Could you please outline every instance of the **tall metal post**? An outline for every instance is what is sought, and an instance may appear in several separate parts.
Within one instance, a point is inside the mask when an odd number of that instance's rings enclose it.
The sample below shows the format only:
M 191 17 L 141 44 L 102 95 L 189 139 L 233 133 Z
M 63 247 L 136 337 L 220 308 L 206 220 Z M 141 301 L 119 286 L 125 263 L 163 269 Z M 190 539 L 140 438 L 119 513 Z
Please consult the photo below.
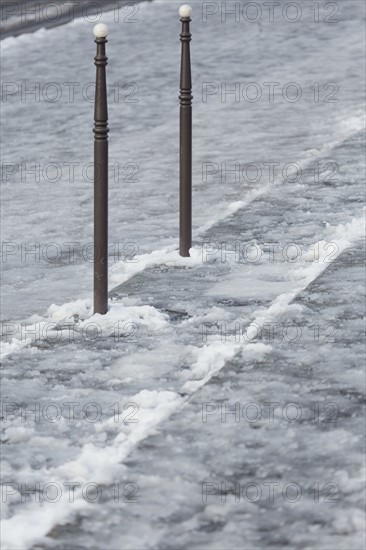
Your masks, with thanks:
M 108 310 L 108 131 L 108 117 L 106 71 L 108 60 L 106 56 L 106 48 L 108 29 L 105 24 L 97 24 L 93 30 L 97 47 L 97 53 L 94 59 L 96 67 L 95 118 L 94 131 L 94 313 L 104 315 Z
M 183 257 L 190 257 L 189 251 L 192 246 L 192 98 L 192 86 L 190 45 L 191 39 L 190 27 L 192 8 L 187 5 L 182 5 L 179 11 L 182 24 L 182 31 L 180 38 L 182 44 L 181 59 L 180 100 L 180 255 Z

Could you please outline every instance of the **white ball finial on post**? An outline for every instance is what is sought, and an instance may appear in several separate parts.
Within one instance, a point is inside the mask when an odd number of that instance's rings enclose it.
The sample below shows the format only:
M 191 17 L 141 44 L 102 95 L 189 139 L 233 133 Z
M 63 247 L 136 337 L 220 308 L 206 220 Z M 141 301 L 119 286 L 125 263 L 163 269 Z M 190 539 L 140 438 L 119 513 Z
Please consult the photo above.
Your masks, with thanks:
M 99 23 L 94 26 L 93 31 L 95 38 L 106 38 L 108 35 L 108 29 L 107 25 L 103 24 L 104 23 Z
M 179 14 L 182 19 L 186 19 L 191 17 L 192 13 L 192 7 L 188 5 L 182 5 L 179 10 Z

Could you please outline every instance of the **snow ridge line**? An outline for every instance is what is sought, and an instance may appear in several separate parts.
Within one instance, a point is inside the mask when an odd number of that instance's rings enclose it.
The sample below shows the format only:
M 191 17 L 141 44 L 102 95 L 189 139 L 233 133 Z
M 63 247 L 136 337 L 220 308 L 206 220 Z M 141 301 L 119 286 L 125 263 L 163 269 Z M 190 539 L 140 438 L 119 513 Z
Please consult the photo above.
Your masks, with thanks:
M 252 323 L 261 326 L 272 321 L 289 308 L 291 303 L 299 293 L 303 291 L 314 281 L 333 263 L 338 259 L 341 254 L 355 242 L 364 237 L 366 228 L 364 215 L 354 219 L 346 225 L 341 224 L 336 227 L 333 236 L 334 241 L 338 246 L 337 252 L 329 263 L 324 261 L 327 255 L 326 249 L 320 247 L 320 255 L 318 263 L 312 262 L 307 266 L 303 260 L 300 266 L 292 269 L 290 273 L 290 277 L 295 284 L 293 289 L 290 292 L 279 295 L 268 308 L 255 312 L 255 317 Z M 220 361 L 221 366 L 207 368 L 204 377 L 200 379 L 188 381 L 183 387 L 183 391 L 191 392 L 193 393 L 208 382 L 216 372 L 218 372 L 224 366 L 226 360 L 230 360 L 233 356 L 240 352 L 257 350 L 260 353 L 265 353 L 271 350 L 271 346 L 260 343 L 245 343 L 234 346 L 230 344 L 222 344 L 221 341 L 212 344 L 205 349 L 214 350 L 222 355 L 222 348 L 227 349 L 227 355 L 223 354 L 224 365 L 221 359 Z M 204 371 L 206 362 L 204 355 L 200 349 L 199 357 L 196 363 L 197 371 L 200 372 Z M 308 255 L 311 252 L 313 245 L 308 248 Z M 230 352 L 230 348 L 235 349 L 235 353 Z M 194 365 L 191 372 L 194 372 Z M 295 281 L 299 281 L 298 286 Z
M 147 254 L 136 256 L 137 262 L 133 264 L 125 264 L 121 262 L 114 265 L 111 271 L 111 282 L 117 286 L 121 285 L 134 276 L 148 268 L 160 265 L 189 267 L 196 264 L 198 259 L 196 247 L 191 250 L 191 259 L 182 258 L 177 254 L 176 245 L 173 244 L 162 249 L 159 249 Z M 246 207 L 274 187 L 279 186 L 282 182 L 278 180 L 273 183 L 266 184 L 257 189 L 249 190 L 245 199 L 240 201 L 235 201 L 229 204 L 220 216 L 200 226 L 194 233 L 196 237 L 203 235 L 204 233 L 233 214 Z M 304 170 L 315 160 L 320 158 L 334 149 L 358 133 L 365 128 L 365 117 L 362 110 L 347 118 L 351 122 L 350 127 L 344 131 L 341 138 L 328 143 L 316 154 L 309 154 L 298 162 Z M 293 173 L 289 170 L 289 176 Z
M 351 115 L 342 119 L 340 125 L 340 133 L 342 134 L 340 138 L 326 143 L 323 148 L 315 153 L 310 153 L 301 159 L 298 163 L 304 170 L 313 162 L 325 155 L 366 128 L 366 118 L 362 109 Z M 245 207 L 259 197 L 263 195 L 270 189 L 284 182 L 276 181 L 275 182 L 264 185 L 258 189 L 253 189 L 249 191 L 246 198 L 241 201 L 236 201 L 228 205 L 224 214 L 216 220 L 206 223 L 196 230 L 195 235 L 200 235 L 211 228 L 217 223 L 225 219 L 239 210 Z M 295 174 L 295 170 L 289 171 L 288 176 Z M 345 128 L 342 133 L 342 126 Z M 347 128 L 346 120 L 349 126 Z
M 84 445 L 79 458 L 47 472 L 61 480 L 77 472 L 77 477 L 73 475 L 73 481 L 84 480 L 108 484 L 113 483 L 113 477 L 120 474 L 127 468 L 121 464 L 139 443 L 153 434 L 161 423 L 183 408 L 192 396 L 225 366 L 226 362 L 240 353 L 250 352 L 262 355 L 271 351 L 273 347 L 260 343 L 247 343 L 234 345 L 217 341 L 196 350 L 196 361 L 189 372 L 192 377 L 184 383 L 180 393 L 169 391 L 153 391 L 143 390 L 132 399 L 142 402 L 142 420 L 132 428 L 128 434 L 120 432 L 109 446 L 105 448 L 96 447 L 91 444 Z M 56 503 L 48 503 L 42 506 L 42 515 L 38 510 L 34 511 L 31 506 L 25 506 L 22 512 L 2 522 L 5 544 L 9 550 L 14 550 L 20 547 L 28 548 L 42 540 L 53 527 L 64 523 L 77 513 L 85 511 L 91 505 L 85 502 L 80 491 L 75 491 L 75 500 L 72 506 L 63 498 Z M 322 261 L 308 265 L 303 264 L 291 271 L 289 284 L 292 280 L 293 287 L 290 292 L 279 295 L 268 308 L 255 313 L 255 322 L 259 324 L 270 321 L 279 316 L 290 307 L 295 297 L 315 280 L 349 247 L 364 236 L 365 228 L 365 217 L 361 216 L 348 223 L 336 226 L 333 236 L 333 241 L 338 243 L 338 251 L 330 264 Z M 327 253 L 323 250 L 322 260 Z

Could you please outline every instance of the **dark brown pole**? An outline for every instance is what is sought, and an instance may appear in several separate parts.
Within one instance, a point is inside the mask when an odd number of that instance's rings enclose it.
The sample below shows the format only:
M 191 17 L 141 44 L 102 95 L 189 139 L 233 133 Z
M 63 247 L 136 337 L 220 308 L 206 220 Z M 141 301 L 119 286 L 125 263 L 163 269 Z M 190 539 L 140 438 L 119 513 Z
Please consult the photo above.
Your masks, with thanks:
M 182 45 L 181 61 L 180 100 L 180 255 L 183 257 L 190 257 L 189 251 L 192 246 L 192 98 L 192 87 L 191 66 L 190 45 L 191 39 L 190 26 L 192 10 L 190 6 L 185 5 L 180 8 L 179 12 L 182 23 L 182 31 L 180 38 Z
M 95 41 L 97 45 L 97 53 L 95 58 L 96 72 L 94 143 L 94 313 L 104 315 L 108 310 L 108 131 L 108 110 L 107 101 L 106 68 L 108 61 L 106 54 L 106 47 L 108 30 L 105 24 L 99 24 L 94 27 Z

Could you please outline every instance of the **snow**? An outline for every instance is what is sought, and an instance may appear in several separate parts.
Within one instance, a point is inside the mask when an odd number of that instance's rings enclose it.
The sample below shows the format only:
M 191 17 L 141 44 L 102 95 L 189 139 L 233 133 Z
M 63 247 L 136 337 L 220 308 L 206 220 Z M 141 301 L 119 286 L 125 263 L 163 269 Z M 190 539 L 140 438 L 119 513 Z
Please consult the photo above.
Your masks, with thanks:
M 194 161 L 194 234 L 223 218 L 234 205 L 248 204 L 259 193 L 266 193 L 269 184 L 266 170 L 257 184 L 228 177 L 224 187 L 218 175 L 204 183 L 201 165 L 206 162 L 223 163 L 232 171 L 236 162 L 278 162 L 281 168 L 291 161 L 300 164 L 311 162 L 364 126 L 363 97 L 358 83 L 362 81 L 363 35 L 359 36 L 360 19 L 352 17 L 354 9 L 362 17 L 362 6 L 355 2 L 344 7 L 342 21 L 335 25 L 311 23 L 311 9 L 304 10 L 303 20 L 293 26 L 280 19 L 274 25 L 263 20 L 260 24 L 222 24 L 219 17 L 210 17 L 205 25 L 198 15 L 193 25 L 192 57 L 195 104 Z M 95 45 L 91 37 L 92 25 L 79 18 L 72 24 L 2 41 L 5 80 L 19 84 L 19 89 L 2 106 L 7 125 L 7 143 L 3 153 L 4 163 L 14 163 L 16 174 L 8 174 L 2 186 L 8 198 L 2 209 L 7 221 L 3 228 L 3 241 L 16 244 L 19 248 L 3 265 L 3 282 L 6 298 L 3 302 L 3 316 L 10 319 L 13 306 L 21 317 L 45 310 L 57 295 L 62 303 L 90 295 L 91 265 L 85 258 L 85 247 L 92 242 L 92 184 L 90 172 L 83 168 L 92 162 L 93 140 L 93 105 L 82 88 L 95 79 Z M 176 248 L 178 205 L 177 149 L 180 38 L 180 24 L 175 15 L 180 5 L 174 2 L 169 10 L 164 2 L 147 2 L 139 5 L 138 23 L 116 23 L 114 11 L 105 15 L 103 22 L 109 25 L 108 64 L 111 165 L 120 167 L 110 170 L 110 243 L 120 243 L 122 256 L 131 255 L 133 248 L 124 253 L 126 243 L 134 243 L 140 256 L 168 246 Z M 264 82 L 298 82 L 304 92 L 302 100 L 295 104 L 284 101 L 281 92 L 271 104 L 266 95 L 256 103 L 232 101 L 230 95 L 223 104 L 219 95 L 202 102 L 203 82 L 232 83 L 257 81 L 265 91 Z M 316 102 L 309 85 L 339 82 L 338 103 Z M 156 50 L 154 59 L 165 59 L 163 74 L 156 70 L 156 63 L 144 64 L 139 52 Z M 21 244 L 25 241 L 30 249 L 39 242 L 41 252 L 21 258 Z M 44 86 L 55 81 L 63 95 L 56 103 L 49 101 L 57 93 Z M 24 81 L 30 90 L 39 81 L 39 100 L 21 90 Z M 134 88 L 123 89 L 124 84 L 133 82 L 139 87 L 134 104 L 127 96 Z M 235 44 L 240 44 L 244 52 L 243 63 L 238 63 L 232 53 Z M 342 26 L 342 49 L 333 47 Z M 223 36 L 218 51 L 211 51 L 218 34 Z M 65 243 L 75 243 L 73 260 Z M 39 162 L 39 183 L 31 172 Z M 43 273 L 52 284 L 42 290 Z M 134 167 L 125 167 L 129 162 L 138 166 L 138 173 L 131 177 Z M 46 246 L 55 241 L 60 246 L 59 252 Z M 296 45 L 290 54 L 285 37 Z M 76 83 L 73 94 L 64 83 Z M 42 119 L 42 132 L 32 135 Z M 49 162 L 57 163 L 58 168 L 46 169 Z M 68 163 L 76 163 L 73 178 L 71 169 Z M 306 34 L 312 30 L 311 48 Z M 111 252 L 110 263 L 115 264 L 115 254 Z M 20 163 L 26 162 L 22 177 Z M 115 82 L 120 83 L 118 99 Z M 323 70 L 324 58 L 327 62 L 327 72 Z M 17 131 L 21 119 L 23 132 Z M 323 89 L 322 101 L 328 92 Z M 68 211 L 67 224 L 63 218 Z
M 100 38 L 102 37 L 104 38 L 108 36 L 108 28 L 105 24 L 102 23 L 96 24 L 93 29 L 93 33 L 96 38 Z
M 179 10 L 179 14 L 181 18 L 190 18 L 192 14 L 192 10 L 191 6 L 187 5 L 182 5 Z
M 364 191 L 363 30 L 364 6 L 359 1 L 342 2 L 338 25 L 315 24 L 309 2 L 303 2 L 303 19 L 295 25 L 282 20 L 241 25 L 212 15 L 204 24 L 198 4 L 194 6 L 192 54 L 194 83 L 194 242 L 190 258 L 181 258 L 177 251 L 177 129 L 179 73 L 179 4 L 156 1 L 139 4 L 138 25 L 117 25 L 113 11 L 102 20 L 109 26 L 108 82 L 137 82 L 139 103 L 115 102 L 110 90 L 111 161 L 139 164 L 138 182 L 111 180 L 111 242 L 122 244 L 123 260 L 110 251 L 110 310 L 106 316 L 92 315 L 91 265 L 84 253 L 92 238 L 92 188 L 79 169 L 71 182 L 63 170 L 61 182 L 22 180 L 19 170 L 3 182 L 3 237 L 7 259 L 3 264 L 3 491 L 3 546 L 7 548 L 175 548 L 361 548 L 363 542 L 364 452 L 362 441 L 364 382 L 363 318 L 365 210 L 362 201 Z M 21 87 L 2 104 L 8 136 L 4 149 L 4 162 L 80 162 L 79 167 L 91 161 L 93 106 L 77 93 L 74 102 L 21 101 Z M 6 82 L 33 82 L 36 69 L 39 83 L 78 81 L 83 85 L 94 80 L 92 25 L 78 20 L 62 27 L 4 40 L 3 74 Z M 304 93 L 299 103 L 286 102 L 278 89 L 273 101 L 221 102 L 221 92 L 202 101 L 202 83 L 260 82 L 298 82 Z M 222 163 L 232 170 L 237 162 L 301 166 L 301 179 L 262 177 L 258 182 L 220 177 Z M 242 413 L 251 402 L 265 412 L 265 403 L 275 403 L 272 422 L 263 414 L 256 422 L 230 414 L 238 403 Z M 338 102 L 315 101 L 309 86 L 322 84 L 339 82 Z M 258 483 L 263 494 L 259 500 L 235 499 L 235 484 Z M 115 497 L 115 485 L 137 487 L 138 503 Z M 297 483 L 303 492 L 297 503 L 283 497 L 287 483 Z M 56 503 L 37 490 L 36 483 L 42 488 L 48 483 L 62 490 Z M 87 501 L 84 490 L 88 483 L 97 484 L 103 495 L 98 502 Z M 338 502 L 326 502 L 327 484 L 336 484 Z M 289 421 L 289 403 L 302 410 L 300 421 Z M 214 163 L 218 172 L 204 180 L 203 163 Z M 337 422 L 326 422 L 329 403 L 336 407 Z M 268 498 L 268 483 L 279 483 L 273 502 Z M 217 489 L 204 500 L 202 493 L 205 482 Z M 212 413 L 202 422 L 203 406 L 210 403 Z M 45 245 L 57 242 L 62 254 L 48 261 L 57 248 Z M 39 256 L 24 254 L 40 242 Z M 78 483 L 71 503 L 68 483 Z M 314 483 L 320 483 L 319 503 L 314 499 Z M 67 243 L 75 243 L 72 261 Z M 26 500 L 22 484 L 30 491 Z

